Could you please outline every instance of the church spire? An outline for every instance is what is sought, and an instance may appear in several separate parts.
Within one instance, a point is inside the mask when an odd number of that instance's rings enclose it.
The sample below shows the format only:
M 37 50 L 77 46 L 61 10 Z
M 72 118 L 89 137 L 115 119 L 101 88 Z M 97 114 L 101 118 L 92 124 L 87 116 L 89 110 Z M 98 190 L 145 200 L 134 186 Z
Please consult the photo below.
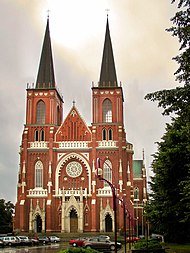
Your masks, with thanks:
M 36 84 L 36 89 L 40 89 L 43 88 L 47 89 L 51 88 L 55 88 L 55 79 L 54 74 L 53 59 L 52 55 L 51 42 L 49 28 L 49 17 L 48 15 L 44 40 L 42 50 L 40 62 L 37 79 Z
M 108 19 L 107 17 L 107 21 L 105 39 L 103 53 L 101 69 L 99 84 L 99 87 L 116 87 L 118 86 L 114 60 L 112 46 L 109 28 L 109 24 Z

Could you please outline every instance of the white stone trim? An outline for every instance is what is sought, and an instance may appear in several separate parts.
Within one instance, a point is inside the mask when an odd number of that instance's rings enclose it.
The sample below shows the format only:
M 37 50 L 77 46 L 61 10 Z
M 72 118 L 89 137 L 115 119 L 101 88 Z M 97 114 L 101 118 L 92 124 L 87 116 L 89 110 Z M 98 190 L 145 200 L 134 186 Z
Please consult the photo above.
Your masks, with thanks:
M 75 153 L 71 153 L 62 157 L 57 166 L 55 174 L 55 195 L 59 195 L 59 188 L 60 190 L 59 181 L 60 172 L 62 165 L 63 165 L 69 160 L 74 158 L 74 159 L 78 160 L 83 164 L 86 169 L 88 178 L 88 182 L 89 186 L 88 185 L 89 192 L 87 193 L 91 194 L 91 169 L 88 162 L 87 161 L 82 155 Z

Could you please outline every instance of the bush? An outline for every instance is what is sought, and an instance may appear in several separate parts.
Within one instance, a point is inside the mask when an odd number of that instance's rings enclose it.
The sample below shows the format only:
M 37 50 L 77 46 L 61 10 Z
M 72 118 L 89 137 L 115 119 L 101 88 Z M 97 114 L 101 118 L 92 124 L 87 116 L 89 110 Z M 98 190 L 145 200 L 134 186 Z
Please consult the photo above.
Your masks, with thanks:
M 89 249 L 79 248 L 69 248 L 62 250 L 57 253 L 98 253 L 100 252 L 93 249 Z
M 145 240 L 140 240 L 135 243 L 134 246 L 135 249 L 152 249 L 150 250 L 155 249 L 161 249 L 162 247 L 159 241 L 155 240 L 148 240 L 148 241 L 144 239 Z

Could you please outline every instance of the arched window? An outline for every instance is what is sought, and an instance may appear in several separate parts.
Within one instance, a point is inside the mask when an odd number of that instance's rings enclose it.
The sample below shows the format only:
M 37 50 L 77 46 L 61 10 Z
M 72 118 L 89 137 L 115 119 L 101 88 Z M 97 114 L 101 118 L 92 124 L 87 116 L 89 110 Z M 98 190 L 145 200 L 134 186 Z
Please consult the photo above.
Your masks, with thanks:
M 57 123 L 56 121 L 57 125 L 59 125 L 61 124 L 60 113 L 60 109 L 57 105 Z
M 113 133 L 112 129 L 109 129 L 108 132 L 108 140 L 112 140 L 113 138 Z
M 43 186 L 43 165 L 41 161 L 37 161 L 35 165 L 35 188 L 42 188 Z
M 39 141 L 38 130 L 35 130 L 34 135 L 34 141 Z
M 112 122 L 112 104 L 110 100 L 109 99 L 105 99 L 103 103 L 103 122 Z
M 139 188 L 137 187 L 135 187 L 134 192 L 134 200 L 139 200 Z
M 103 170 L 104 178 L 111 183 L 112 183 L 112 165 L 110 161 L 108 160 L 106 160 L 103 165 Z M 104 186 L 106 187 L 110 185 L 106 182 L 104 182 Z
M 85 226 L 88 226 L 88 209 L 87 208 L 85 209 L 84 220 Z
M 43 129 L 40 131 L 40 141 L 45 141 L 45 133 Z
M 102 132 L 102 140 L 106 140 L 106 129 L 103 129 Z
M 42 100 L 38 102 L 36 110 L 36 124 L 45 124 L 45 104 Z

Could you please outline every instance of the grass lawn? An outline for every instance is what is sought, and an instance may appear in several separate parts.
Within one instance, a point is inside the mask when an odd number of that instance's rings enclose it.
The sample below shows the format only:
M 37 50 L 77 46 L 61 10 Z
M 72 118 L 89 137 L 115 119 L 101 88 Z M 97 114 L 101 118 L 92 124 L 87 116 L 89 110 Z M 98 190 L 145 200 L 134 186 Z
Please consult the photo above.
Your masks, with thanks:
M 189 253 L 190 251 L 190 244 L 181 244 L 183 245 L 177 244 L 167 244 L 166 243 L 165 248 L 169 248 L 173 250 L 177 253 Z

